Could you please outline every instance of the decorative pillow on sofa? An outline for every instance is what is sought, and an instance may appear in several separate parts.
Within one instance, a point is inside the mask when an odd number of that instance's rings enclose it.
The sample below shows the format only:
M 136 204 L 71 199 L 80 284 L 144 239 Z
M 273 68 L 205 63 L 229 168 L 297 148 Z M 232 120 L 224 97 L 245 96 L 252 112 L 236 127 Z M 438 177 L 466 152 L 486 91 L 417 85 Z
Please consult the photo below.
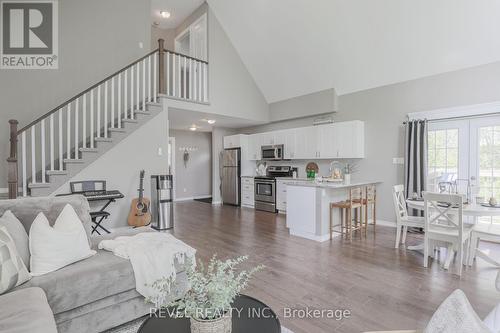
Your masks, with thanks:
M 27 269 L 17 251 L 14 241 L 5 227 L 0 226 L 0 295 L 19 285 L 29 280 L 31 277 L 27 270 Z
M 441 304 L 432 317 L 424 331 L 424 333 L 468 333 L 472 332 L 477 333 L 491 333 L 490 329 L 484 324 L 475 312 L 464 293 L 461 290 L 457 289 Z
M 24 227 L 17 217 L 9 210 L 7 210 L 0 219 L 0 226 L 4 226 L 13 240 L 16 246 L 16 250 L 23 261 L 27 268 L 29 264 L 30 253 L 29 255 L 29 240 L 28 235 Z
M 56 220 L 53 226 L 50 226 L 49 222 L 43 213 L 39 213 L 32 224 L 29 233 L 30 265 L 31 275 L 38 276 L 51 272 L 73 263 L 87 258 L 97 253 L 90 249 L 88 238 L 82 223 L 71 205 L 67 204 Z

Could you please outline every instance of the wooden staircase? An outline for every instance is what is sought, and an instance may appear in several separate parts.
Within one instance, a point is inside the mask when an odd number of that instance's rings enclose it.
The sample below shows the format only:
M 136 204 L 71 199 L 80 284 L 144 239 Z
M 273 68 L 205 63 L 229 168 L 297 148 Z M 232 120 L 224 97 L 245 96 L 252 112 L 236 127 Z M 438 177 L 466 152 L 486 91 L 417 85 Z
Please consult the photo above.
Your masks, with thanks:
M 9 199 L 19 196 L 43 196 L 50 195 L 98 158 L 137 129 L 162 111 L 162 105 L 158 103 L 160 96 L 189 102 L 208 104 L 208 62 L 163 49 L 163 39 L 160 39 L 158 48 L 90 87 L 19 130 L 17 120 L 10 120 L 10 154 L 8 160 Z

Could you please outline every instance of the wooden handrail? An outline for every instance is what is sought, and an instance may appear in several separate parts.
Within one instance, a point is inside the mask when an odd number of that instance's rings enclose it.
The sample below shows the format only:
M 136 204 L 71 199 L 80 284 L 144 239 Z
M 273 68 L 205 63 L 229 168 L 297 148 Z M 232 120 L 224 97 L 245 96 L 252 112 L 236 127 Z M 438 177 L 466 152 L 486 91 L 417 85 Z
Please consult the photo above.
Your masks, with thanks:
M 36 119 L 27 125 L 20 129 L 17 133 L 19 135 L 41 121 L 47 118 L 51 115 L 82 96 L 109 80 L 113 77 L 125 71 L 131 67 L 155 53 L 159 52 L 160 48 L 157 48 L 149 53 L 121 69 L 108 76 L 102 80 L 66 101 L 58 106 L 47 113 Z M 208 64 L 208 62 L 203 60 L 194 58 L 183 54 L 172 51 L 167 49 L 161 48 L 164 52 L 168 52 L 180 56 L 196 61 L 203 63 Z M 162 92 L 160 85 L 160 93 Z M 159 73 L 163 73 L 161 70 Z M 160 79 L 160 83 L 161 85 L 161 77 Z M 158 42 L 160 43 L 161 38 Z M 162 57 L 159 58 L 163 60 Z
M 9 120 L 10 128 L 10 153 L 7 159 L 8 165 L 8 195 L 9 199 L 13 199 L 17 198 L 18 190 L 18 170 L 17 147 L 17 132 L 18 120 Z

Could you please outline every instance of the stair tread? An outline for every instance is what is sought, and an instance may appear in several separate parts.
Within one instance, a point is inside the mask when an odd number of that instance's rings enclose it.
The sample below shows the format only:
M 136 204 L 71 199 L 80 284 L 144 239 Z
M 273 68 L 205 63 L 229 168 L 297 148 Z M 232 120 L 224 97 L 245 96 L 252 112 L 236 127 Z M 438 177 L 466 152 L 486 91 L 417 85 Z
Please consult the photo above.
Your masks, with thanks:
M 127 131 L 123 128 L 109 128 L 108 131 L 109 133 L 109 131 L 114 132 L 125 132 Z
M 148 111 L 137 110 L 133 112 L 135 113 L 133 114 L 140 114 L 148 115 L 152 114 Z
M 138 121 L 134 119 L 123 119 L 122 122 L 129 123 L 138 123 Z
M 98 149 L 96 148 L 79 148 L 79 151 L 82 152 L 98 152 Z
M 106 138 L 100 137 L 96 137 L 95 140 L 97 142 L 111 142 L 114 140 L 111 138 Z
M 28 186 L 30 188 L 49 188 L 51 186 L 50 183 L 29 183 Z
M 84 160 L 82 159 L 64 159 L 63 162 L 66 163 L 71 163 L 80 164 L 84 163 Z
M 65 170 L 56 170 L 52 171 L 50 170 L 45 173 L 48 175 L 66 175 L 69 173 Z

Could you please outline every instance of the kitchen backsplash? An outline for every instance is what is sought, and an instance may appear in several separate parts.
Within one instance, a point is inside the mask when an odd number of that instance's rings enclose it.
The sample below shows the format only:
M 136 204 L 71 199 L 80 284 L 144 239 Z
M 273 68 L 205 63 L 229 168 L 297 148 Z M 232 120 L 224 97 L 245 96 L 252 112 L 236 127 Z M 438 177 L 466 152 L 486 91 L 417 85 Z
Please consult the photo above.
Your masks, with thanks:
M 329 172 L 330 163 L 334 160 L 294 160 L 290 161 L 267 161 L 267 166 L 273 165 L 284 166 L 290 166 L 298 168 L 298 178 L 305 178 L 307 177 L 305 169 L 306 165 L 310 162 L 314 162 L 318 164 L 319 170 L 319 175 L 324 176 L 329 176 L 330 170 Z M 342 164 L 354 162 L 351 160 L 339 160 Z

